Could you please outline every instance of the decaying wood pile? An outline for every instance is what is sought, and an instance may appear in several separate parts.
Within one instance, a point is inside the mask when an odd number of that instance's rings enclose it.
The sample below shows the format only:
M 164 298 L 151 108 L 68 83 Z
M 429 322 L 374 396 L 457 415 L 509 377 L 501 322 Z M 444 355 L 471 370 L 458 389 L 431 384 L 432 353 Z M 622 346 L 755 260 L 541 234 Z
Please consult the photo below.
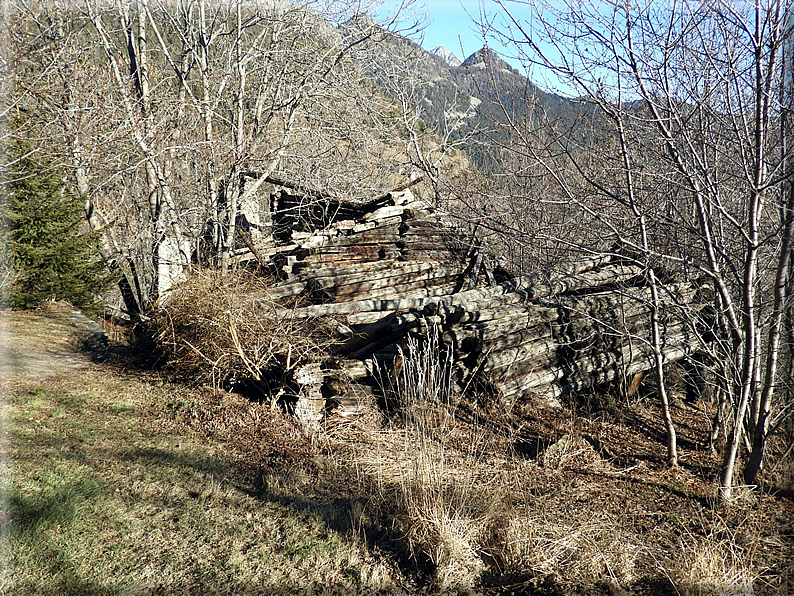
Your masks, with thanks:
M 303 300 L 290 311 L 292 317 L 321 317 L 335 319 L 339 335 L 323 361 L 291 363 L 283 376 L 298 396 L 296 411 L 302 418 L 315 419 L 332 409 L 343 414 L 356 412 L 361 404 L 382 392 L 408 334 L 426 335 L 431 328 L 438 332 L 442 347 L 450 349 L 454 380 L 459 388 L 474 388 L 509 399 L 531 399 L 547 405 L 559 404 L 559 397 L 653 369 L 649 327 L 651 295 L 641 268 L 627 260 L 608 255 L 561 265 L 547 274 L 512 277 L 506 270 L 492 269 L 475 233 L 467 232 L 404 188 L 364 205 L 283 190 L 272 197 L 271 230 L 260 247 L 240 258 L 277 272 L 281 279 L 259 303 L 264 316 L 275 310 L 281 317 L 297 296 Z M 668 284 L 662 289 L 660 317 L 664 332 L 663 357 L 672 362 L 698 350 L 699 344 L 680 313 L 701 310 L 695 288 L 686 283 Z

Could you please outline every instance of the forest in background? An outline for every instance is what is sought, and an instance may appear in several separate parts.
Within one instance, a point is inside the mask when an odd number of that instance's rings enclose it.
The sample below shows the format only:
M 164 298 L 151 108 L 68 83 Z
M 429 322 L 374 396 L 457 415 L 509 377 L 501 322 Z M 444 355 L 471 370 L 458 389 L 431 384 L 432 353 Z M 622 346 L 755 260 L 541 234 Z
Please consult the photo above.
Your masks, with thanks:
M 701 363 L 712 372 L 715 424 L 724 436 L 715 482 L 726 502 L 742 494 L 741 487 L 764 485 L 764 469 L 790 466 L 793 402 L 794 280 L 791 269 L 794 204 L 790 148 L 792 8 L 786 1 L 739 7 L 726 3 L 664 7 L 649 2 L 604 8 L 594 1 L 559 4 L 494 2 L 492 18 L 481 24 L 484 40 L 497 38 L 512 49 L 528 70 L 548 68 L 579 94 L 574 102 L 539 89 L 488 50 L 452 69 L 402 37 L 418 30 L 406 13 L 387 17 L 359 2 L 227 3 L 195 2 L 37 3 L 8 3 L 3 10 L 3 176 L 7 248 L 3 254 L 4 290 L 20 297 L 19 288 L 41 287 L 31 270 L 58 258 L 35 253 L 51 232 L 67 241 L 54 254 L 70 254 L 65 273 L 49 269 L 42 278 L 63 282 L 16 304 L 27 307 L 42 298 L 70 298 L 87 306 L 99 298 L 134 325 L 147 325 L 186 273 L 208 267 L 233 276 L 241 213 L 269 209 L 268 194 L 278 180 L 354 201 L 380 195 L 422 174 L 421 195 L 463 221 L 476 221 L 493 257 L 522 272 L 545 271 L 559 261 L 613 254 L 642 267 L 655 312 L 663 284 L 683 280 L 709 287 L 713 297 L 708 329 L 693 315 L 690 328 L 701 336 Z M 655 397 L 663 406 L 668 464 L 678 464 L 665 365 L 657 349 Z M 651 319 L 655 341 L 661 346 L 666 329 Z M 108 277 L 116 289 L 100 293 L 93 284 Z M 28 197 L 45 200 L 27 218 Z M 43 230 L 35 213 L 52 215 Z M 23 229 L 35 248 L 25 252 Z

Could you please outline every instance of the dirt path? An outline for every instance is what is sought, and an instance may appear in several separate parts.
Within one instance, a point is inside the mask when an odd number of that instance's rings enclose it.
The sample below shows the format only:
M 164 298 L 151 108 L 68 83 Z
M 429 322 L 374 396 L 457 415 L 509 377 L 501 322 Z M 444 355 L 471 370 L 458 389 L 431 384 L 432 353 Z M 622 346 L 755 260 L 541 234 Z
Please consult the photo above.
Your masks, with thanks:
M 75 317 L 70 309 L 53 312 L 24 312 L 0 311 L 0 378 L 3 384 L 39 380 L 53 376 L 65 370 L 80 368 L 91 361 L 90 355 L 81 349 L 81 345 L 93 333 L 81 323 L 70 320 Z

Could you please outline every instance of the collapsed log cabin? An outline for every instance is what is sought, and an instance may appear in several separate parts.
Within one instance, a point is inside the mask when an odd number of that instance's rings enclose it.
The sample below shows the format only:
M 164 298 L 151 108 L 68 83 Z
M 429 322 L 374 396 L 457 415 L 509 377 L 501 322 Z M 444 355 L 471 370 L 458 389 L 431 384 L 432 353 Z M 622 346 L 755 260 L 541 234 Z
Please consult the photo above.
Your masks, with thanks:
M 323 359 L 289 365 L 282 380 L 296 392 L 296 413 L 302 418 L 314 421 L 330 410 L 349 415 L 384 390 L 385 379 L 398 363 L 406 337 L 436 331 L 458 390 L 471 387 L 511 400 L 531 400 L 547 406 L 558 406 L 563 397 L 653 369 L 653 347 L 650 341 L 651 294 L 641 267 L 631 260 L 608 254 L 573 263 L 565 263 L 542 275 L 515 276 L 499 267 L 493 269 L 478 237 L 404 188 L 367 203 L 353 203 L 283 187 L 271 196 L 270 229 L 256 248 L 247 239 L 238 260 L 273 271 L 281 279 L 259 303 L 264 317 L 270 309 L 296 318 L 317 317 L 334 319 L 339 334 Z M 664 332 L 661 350 L 665 362 L 673 362 L 697 352 L 701 346 L 691 324 L 692 314 L 704 310 L 703 297 L 690 283 L 669 283 L 662 288 L 658 315 Z M 302 306 L 287 307 L 300 297 Z

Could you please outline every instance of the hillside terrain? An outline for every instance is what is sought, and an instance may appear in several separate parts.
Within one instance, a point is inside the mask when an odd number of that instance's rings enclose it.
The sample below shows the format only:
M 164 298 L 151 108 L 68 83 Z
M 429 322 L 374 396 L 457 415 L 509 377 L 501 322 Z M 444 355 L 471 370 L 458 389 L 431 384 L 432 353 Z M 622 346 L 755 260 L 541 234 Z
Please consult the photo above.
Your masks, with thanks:
M 4 373 L 5 459 L 3 565 L 0 587 L 7 593 L 110 594 L 130 593 L 175 594 L 617 594 L 788 594 L 794 587 L 794 505 L 787 498 L 749 491 L 733 506 L 720 505 L 713 488 L 716 460 L 703 442 L 708 430 L 707 406 L 675 399 L 675 417 L 681 428 L 682 466 L 672 471 L 663 462 L 663 432 L 655 403 L 641 396 L 624 405 L 594 394 L 579 410 L 539 411 L 495 403 L 407 404 L 391 415 L 374 411 L 353 420 L 337 418 L 309 432 L 266 404 L 252 403 L 233 393 L 170 384 L 160 373 L 136 369 L 135 354 L 116 344 L 107 362 L 94 363 L 74 350 L 80 337 L 62 313 L 3 313 L 2 323 L 19 365 Z M 21 362 L 38 361 L 49 350 L 46 376 Z
M 546 92 L 486 47 L 460 61 L 441 48 L 429 53 L 413 42 L 401 15 L 364 15 L 357 0 L 316 3 L 86 3 L 75 9 L 25 1 L 0 24 L 9 77 L 0 119 L 6 150 L 1 167 L 0 306 L 39 310 L 0 313 L 0 467 L 0 594 L 291 594 L 780 595 L 794 593 L 794 167 L 783 65 L 794 19 L 775 4 L 727 13 L 708 3 L 646 7 L 583 1 L 581 14 L 536 15 L 563 55 L 551 69 L 574 78 L 585 102 Z M 92 323 L 63 300 L 104 315 Z
M 573 140 L 587 136 L 586 127 L 580 120 L 592 112 L 585 104 L 542 89 L 488 48 L 484 47 L 461 61 L 444 47 L 429 51 L 407 38 L 382 31 L 354 54 L 363 69 L 391 98 L 408 99 L 417 110 L 426 125 L 453 144 L 459 142 L 475 166 L 483 173 L 504 172 L 499 147 L 510 147 L 509 122 L 516 122 L 536 128 L 546 128 L 548 135 L 563 134 Z M 399 73 L 399 82 L 395 84 L 395 73 Z

